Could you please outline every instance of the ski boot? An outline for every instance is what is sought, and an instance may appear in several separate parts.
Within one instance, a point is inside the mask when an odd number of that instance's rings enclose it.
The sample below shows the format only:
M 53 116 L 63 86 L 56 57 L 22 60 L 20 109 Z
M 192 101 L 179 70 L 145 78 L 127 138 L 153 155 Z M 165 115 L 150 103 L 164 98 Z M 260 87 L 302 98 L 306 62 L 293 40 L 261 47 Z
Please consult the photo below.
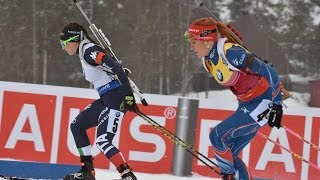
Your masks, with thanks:
M 95 180 L 95 172 L 93 166 L 93 160 L 92 156 L 82 156 L 81 155 L 80 160 L 82 163 L 81 170 L 76 173 L 71 174 L 67 175 L 62 179 L 65 180 Z
M 236 180 L 233 174 L 222 174 L 222 180 Z
M 130 168 L 130 166 L 126 163 L 122 164 L 117 168 L 117 169 L 121 175 L 121 179 L 118 180 L 137 180 L 136 176 L 132 173 L 132 168 Z

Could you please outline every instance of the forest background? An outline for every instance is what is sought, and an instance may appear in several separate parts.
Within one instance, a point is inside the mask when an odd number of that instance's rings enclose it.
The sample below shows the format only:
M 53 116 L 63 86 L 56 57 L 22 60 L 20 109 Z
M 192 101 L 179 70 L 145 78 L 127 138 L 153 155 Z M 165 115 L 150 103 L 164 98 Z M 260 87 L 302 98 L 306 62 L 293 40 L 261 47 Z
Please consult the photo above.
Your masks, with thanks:
M 209 16 L 192 0 L 79 0 L 81 6 L 95 25 L 102 30 L 111 42 L 113 50 L 124 66 L 129 68 L 132 72 L 131 77 L 144 93 L 163 94 L 175 94 L 188 95 L 188 93 L 221 89 L 204 70 L 199 60 L 194 53 L 189 50 L 189 46 L 184 40 L 183 35 L 192 21 L 198 18 Z M 77 56 L 68 56 L 61 48 L 59 41 L 59 35 L 64 25 L 70 22 L 77 22 L 85 26 L 89 30 L 89 25 L 75 5 L 72 0 L 0 0 L 0 29 L 1 33 L 0 80 L 7 81 L 77 87 L 92 88 L 90 84 L 84 80 L 80 63 Z M 267 59 L 275 65 L 285 82 L 290 82 L 290 74 L 297 74 L 315 79 L 320 79 L 320 0 L 204 0 L 202 1 L 221 21 L 233 24 L 242 34 L 249 49 L 263 59 Z M 309 87 L 303 86 L 295 90 L 302 92 L 307 92 Z

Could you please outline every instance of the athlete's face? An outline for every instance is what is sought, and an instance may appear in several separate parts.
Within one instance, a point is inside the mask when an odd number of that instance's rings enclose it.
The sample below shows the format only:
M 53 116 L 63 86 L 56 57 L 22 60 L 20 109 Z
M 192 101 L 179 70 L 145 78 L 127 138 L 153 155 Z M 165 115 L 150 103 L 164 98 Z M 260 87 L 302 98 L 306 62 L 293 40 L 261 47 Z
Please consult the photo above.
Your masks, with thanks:
M 206 41 L 204 41 L 191 39 L 189 40 L 190 44 L 190 50 L 192 50 L 196 53 L 199 58 L 201 58 L 208 55 L 208 53 L 209 53 L 212 46 L 210 42 Z
M 79 44 L 79 42 L 68 42 L 64 48 L 63 49 L 71 56 L 75 54 L 76 54 Z

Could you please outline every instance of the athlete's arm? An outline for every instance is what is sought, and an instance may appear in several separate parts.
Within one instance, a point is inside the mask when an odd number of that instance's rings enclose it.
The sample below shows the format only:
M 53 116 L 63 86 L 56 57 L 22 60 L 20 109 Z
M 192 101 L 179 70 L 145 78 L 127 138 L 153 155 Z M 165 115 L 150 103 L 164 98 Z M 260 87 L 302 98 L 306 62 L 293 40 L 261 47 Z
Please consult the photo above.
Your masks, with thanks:
M 241 70 L 244 71 L 259 75 L 265 77 L 266 79 L 269 83 L 271 87 L 275 90 L 277 89 L 279 85 L 279 81 L 278 74 L 277 70 L 259 59 L 248 51 L 240 46 L 237 46 L 233 45 L 232 47 L 228 49 L 226 53 L 226 57 L 229 63 Z M 281 93 L 277 93 L 279 94 L 275 97 L 275 101 L 281 103 Z
M 84 49 L 84 59 L 90 64 L 94 66 L 96 66 L 100 65 L 106 67 L 110 67 L 114 74 L 118 74 L 119 72 L 123 71 L 122 68 L 121 64 L 119 63 L 115 60 L 105 53 L 101 47 L 96 45 L 92 46 L 92 45 L 88 44 L 83 47 Z
M 121 64 L 117 61 L 113 59 L 107 54 L 105 53 L 101 47 L 97 45 L 86 47 L 86 44 L 84 47 L 84 59 L 90 64 L 94 66 L 98 66 L 99 65 L 103 66 L 107 68 L 111 68 L 113 74 L 117 75 L 118 78 L 122 84 L 129 84 L 129 81 L 127 76 L 124 70 L 123 69 Z

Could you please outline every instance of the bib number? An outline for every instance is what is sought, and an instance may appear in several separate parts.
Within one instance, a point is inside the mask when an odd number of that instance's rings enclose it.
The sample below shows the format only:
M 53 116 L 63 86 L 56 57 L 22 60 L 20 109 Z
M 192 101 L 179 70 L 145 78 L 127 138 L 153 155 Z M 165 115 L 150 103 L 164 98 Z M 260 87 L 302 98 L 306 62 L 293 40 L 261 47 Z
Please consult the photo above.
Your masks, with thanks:
M 268 121 L 268 119 L 266 115 L 270 112 L 270 108 L 269 105 L 272 104 L 272 101 L 265 99 L 250 113 L 250 115 L 260 126 L 264 126 Z

